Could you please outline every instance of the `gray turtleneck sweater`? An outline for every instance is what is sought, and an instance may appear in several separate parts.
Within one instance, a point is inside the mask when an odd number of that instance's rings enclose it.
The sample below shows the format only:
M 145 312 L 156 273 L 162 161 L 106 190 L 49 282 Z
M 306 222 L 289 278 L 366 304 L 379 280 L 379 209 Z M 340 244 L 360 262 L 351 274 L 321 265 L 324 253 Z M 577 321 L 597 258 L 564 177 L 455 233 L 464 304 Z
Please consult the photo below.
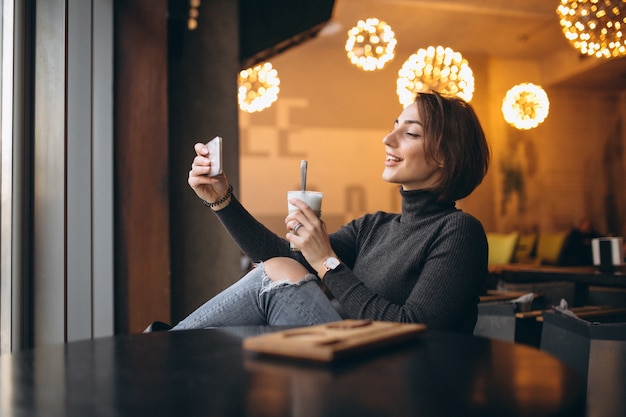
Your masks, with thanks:
M 488 247 L 484 229 L 477 219 L 455 208 L 455 203 L 437 203 L 435 194 L 425 191 L 404 191 L 400 189 L 402 196 L 402 214 L 378 212 L 356 219 L 330 235 L 332 248 L 343 263 L 340 267 L 326 274 L 323 281 L 350 318 L 403 322 L 422 323 L 433 329 L 472 333 L 476 321 L 479 296 L 488 273 L 487 266 Z M 289 251 L 289 243 L 255 220 L 234 197 L 228 206 L 217 212 L 218 217 L 247 256 L 256 262 L 279 256 L 295 257 L 310 268 L 300 253 Z

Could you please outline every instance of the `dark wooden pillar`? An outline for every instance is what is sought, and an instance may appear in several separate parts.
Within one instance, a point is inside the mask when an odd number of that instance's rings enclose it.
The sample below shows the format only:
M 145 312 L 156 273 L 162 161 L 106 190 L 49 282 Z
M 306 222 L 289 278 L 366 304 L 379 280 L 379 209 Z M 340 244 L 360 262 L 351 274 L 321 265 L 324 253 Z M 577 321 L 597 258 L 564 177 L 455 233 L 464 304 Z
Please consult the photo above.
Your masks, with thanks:
M 167 38 L 167 23 L 168 13 L 166 0 L 115 0 L 115 160 L 115 191 L 116 319 L 116 333 L 138 333 L 154 320 L 170 321 L 170 282 L 168 160 Z
M 209 208 L 204 206 L 187 184 L 188 173 L 195 155 L 193 147 L 196 142 L 204 142 L 218 134 L 224 138 L 223 150 L 225 172 L 237 195 L 239 188 L 239 138 L 237 92 L 237 75 L 239 71 L 239 1 L 225 0 L 203 0 L 199 9 L 198 27 L 192 31 L 184 29 L 171 39 L 169 70 L 170 163 L 172 293 L 172 321 L 177 322 L 209 298 L 240 278 L 242 272 L 240 264 L 241 253 Z

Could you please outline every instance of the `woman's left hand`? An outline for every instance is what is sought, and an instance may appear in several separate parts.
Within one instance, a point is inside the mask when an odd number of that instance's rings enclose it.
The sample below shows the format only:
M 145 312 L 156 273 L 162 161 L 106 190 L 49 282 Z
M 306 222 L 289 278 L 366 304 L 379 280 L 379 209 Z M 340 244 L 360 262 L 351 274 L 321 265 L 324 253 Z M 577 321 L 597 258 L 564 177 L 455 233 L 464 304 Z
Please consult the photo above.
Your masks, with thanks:
M 304 201 L 297 199 L 293 199 L 288 202 L 300 209 L 288 215 L 285 219 L 285 223 L 288 230 L 286 238 L 296 246 L 310 265 L 317 271 L 319 276 L 322 277 L 326 271 L 323 265 L 324 260 L 328 257 L 336 255 L 332 249 L 325 224 Z

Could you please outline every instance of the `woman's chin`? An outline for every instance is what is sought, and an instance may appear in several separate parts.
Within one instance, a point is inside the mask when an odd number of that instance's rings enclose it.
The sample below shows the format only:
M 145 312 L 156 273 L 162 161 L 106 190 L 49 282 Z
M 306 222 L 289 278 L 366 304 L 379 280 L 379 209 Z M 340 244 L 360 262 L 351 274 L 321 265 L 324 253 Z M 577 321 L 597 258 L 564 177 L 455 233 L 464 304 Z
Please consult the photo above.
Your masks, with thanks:
M 382 179 L 387 182 L 392 183 L 397 183 L 395 170 L 392 169 L 388 167 L 386 167 L 383 171 L 382 175 Z
M 393 184 L 400 184 L 400 182 L 395 179 L 394 176 L 390 175 L 384 175 L 383 173 L 382 178 L 385 182 L 387 182 Z

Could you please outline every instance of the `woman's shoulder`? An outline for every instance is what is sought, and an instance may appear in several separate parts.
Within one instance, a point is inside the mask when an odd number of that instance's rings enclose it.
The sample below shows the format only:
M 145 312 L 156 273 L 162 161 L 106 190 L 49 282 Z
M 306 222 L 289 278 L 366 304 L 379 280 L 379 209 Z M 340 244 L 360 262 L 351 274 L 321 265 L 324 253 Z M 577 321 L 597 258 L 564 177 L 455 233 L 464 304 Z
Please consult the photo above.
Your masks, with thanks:
M 371 224 L 382 223 L 391 221 L 400 217 L 400 213 L 393 213 L 382 211 L 378 211 L 366 214 L 359 218 L 354 220 L 362 224 Z
M 461 210 L 454 210 L 448 214 L 445 218 L 445 224 L 452 227 L 459 228 L 470 228 L 480 232 L 484 233 L 484 229 L 481 221 L 473 215 L 468 213 Z
M 471 214 L 460 209 L 454 209 L 447 215 L 452 217 L 453 218 L 457 218 L 461 221 L 479 221 L 475 216 Z

